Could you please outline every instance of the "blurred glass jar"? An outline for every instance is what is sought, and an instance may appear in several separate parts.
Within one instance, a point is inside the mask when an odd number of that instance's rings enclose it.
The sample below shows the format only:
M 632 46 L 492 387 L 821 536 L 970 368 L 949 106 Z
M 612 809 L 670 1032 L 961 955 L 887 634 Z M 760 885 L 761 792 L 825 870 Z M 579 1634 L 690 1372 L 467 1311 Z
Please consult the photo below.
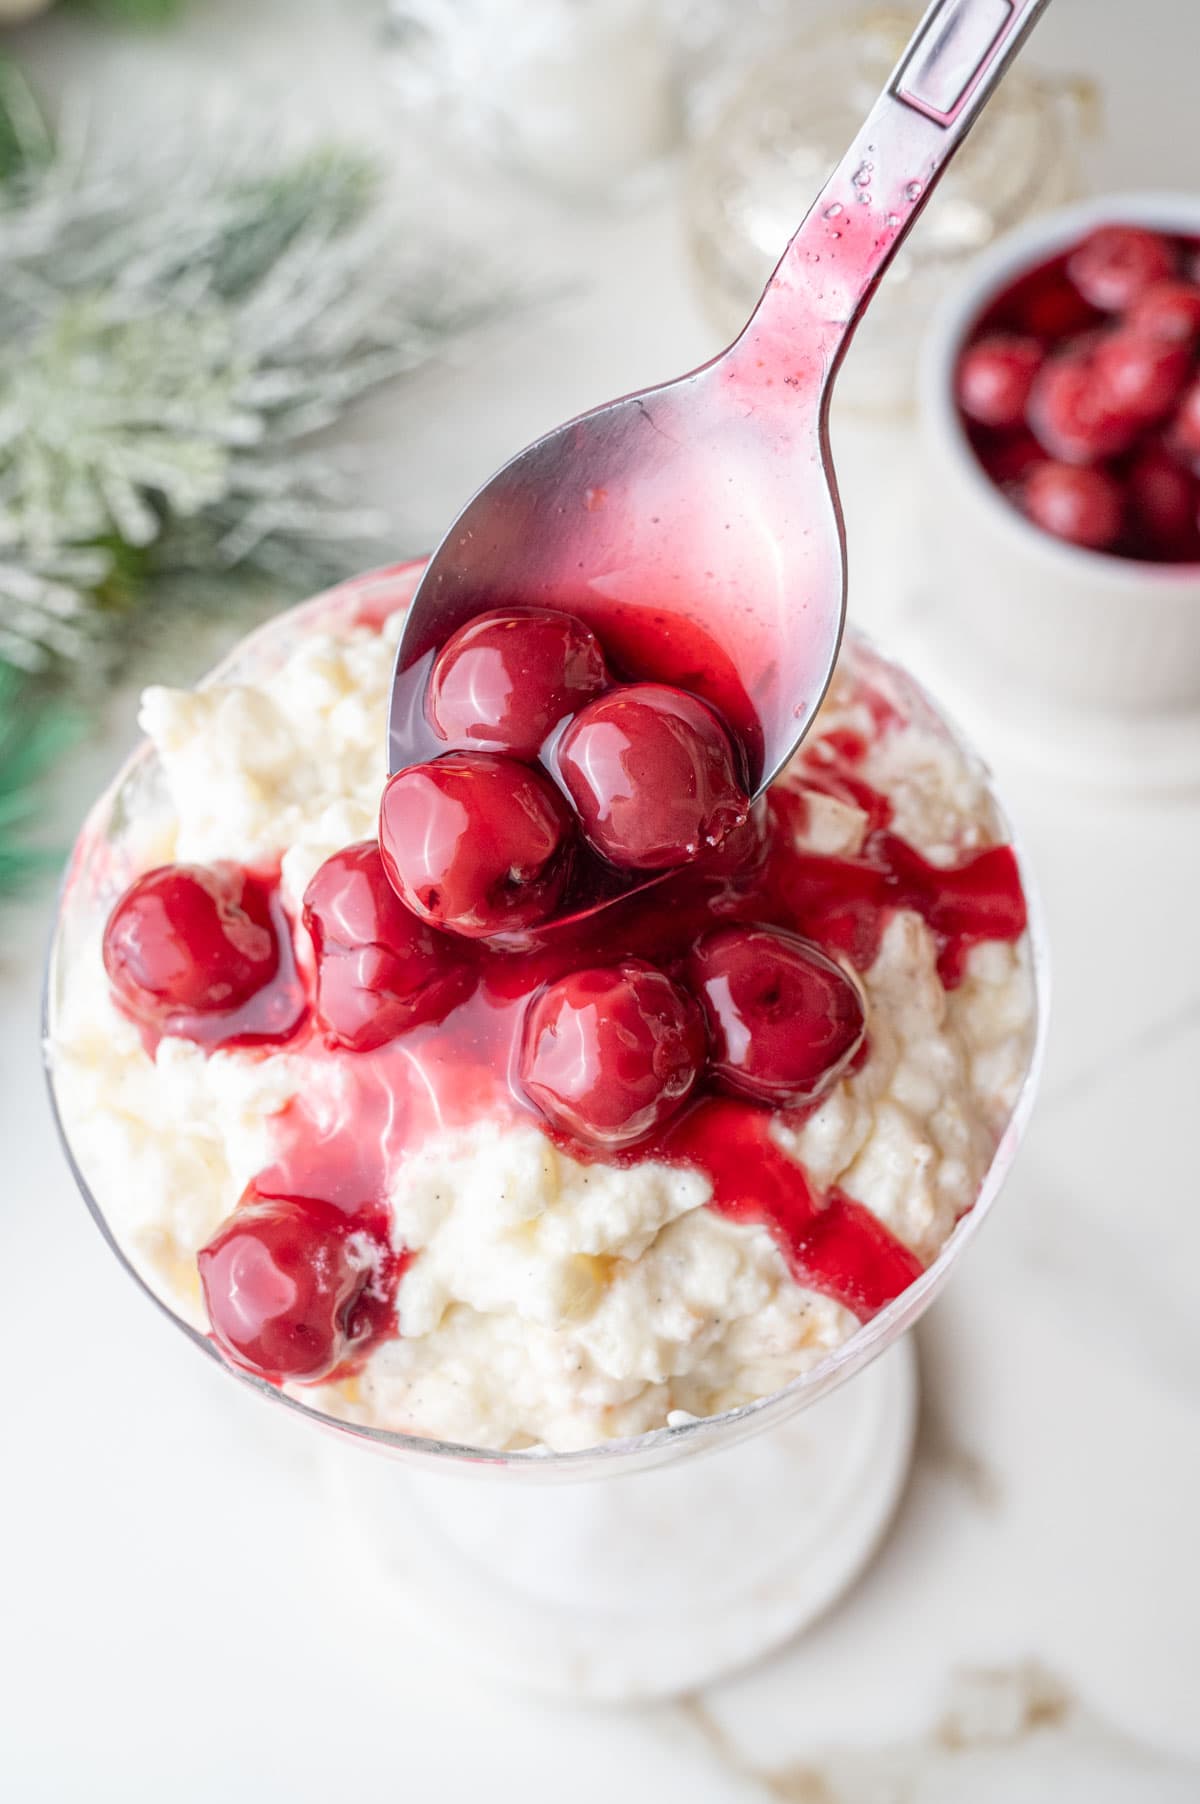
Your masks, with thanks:
M 389 0 L 386 21 L 389 73 L 406 111 L 452 146 L 570 198 L 601 201 L 623 197 L 679 145 L 682 123 L 671 35 L 657 7 L 640 0 Z
M 895 11 L 866 10 L 781 42 L 751 68 L 689 155 L 685 193 L 688 233 L 706 312 L 725 336 L 739 331 L 805 209 L 862 123 L 911 34 L 913 17 Z M 875 414 L 900 413 L 912 404 L 918 343 L 929 314 L 957 269 L 1018 222 L 1078 197 L 1082 189 L 1081 140 L 1094 131 L 1098 105 L 1095 92 L 1083 79 L 1045 75 L 1019 63 L 1007 77 L 894 262 L 861 327 L 837 389 L 842 404 Z

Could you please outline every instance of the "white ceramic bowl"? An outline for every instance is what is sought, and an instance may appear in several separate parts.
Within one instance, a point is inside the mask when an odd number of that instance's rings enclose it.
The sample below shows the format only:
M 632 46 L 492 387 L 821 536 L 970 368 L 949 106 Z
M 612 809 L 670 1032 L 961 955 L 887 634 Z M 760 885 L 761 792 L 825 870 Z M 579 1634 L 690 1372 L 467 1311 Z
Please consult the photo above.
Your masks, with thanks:
M 961 347 L 979 313 L 1021 274 L 1052 258 L 1097 225 L 1129 222 L 1200 237 L 1200 195 L 1148 193 L 1102 197 L 1050 214 L 1011 233 L 975 262 L 930 321 L 920 368 L 919 405 L 924 467 L 920 498 L 926 577 L 944 628 L 959 641 L 958 650 L 980 658 L 980 674 L 996 673 L 1050 698 L 1126 716 L 1200 707 L 1200 565 L 1159 565 L 1110 556 L 1058 541 L 1028 521 L 993 485 L 973 454 L 954 403 L 954 372 Z

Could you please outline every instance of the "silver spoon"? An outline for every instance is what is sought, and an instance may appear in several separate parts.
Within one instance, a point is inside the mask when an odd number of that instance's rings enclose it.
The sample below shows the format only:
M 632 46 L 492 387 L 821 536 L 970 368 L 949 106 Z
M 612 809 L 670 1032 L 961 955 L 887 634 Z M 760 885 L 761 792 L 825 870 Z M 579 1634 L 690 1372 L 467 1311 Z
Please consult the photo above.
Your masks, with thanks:
M 390 771 L 446 751 L 425 720 L 423 698 L 429 667 L 447 637 L 477 613 L 521 603 L 559 609 L 584 619 L 627 675 L 680 685 L 704 696 L 721 711 L 741 742 L 751 793 L 761 793 L 797 749 L 829 684 L 840 641 L 846 602 L 845 533 L 827 432 L 830 392 L 847 345 L 889 262 L 1048 0 L 934 0 L 860 132 L 793 237 L 749 322 L 731 348 L 692 373 L 601 406 L 549 432 L 503 466 L 471 499 L 435 551 L 414 597 L 398 652 L 389 719 Z

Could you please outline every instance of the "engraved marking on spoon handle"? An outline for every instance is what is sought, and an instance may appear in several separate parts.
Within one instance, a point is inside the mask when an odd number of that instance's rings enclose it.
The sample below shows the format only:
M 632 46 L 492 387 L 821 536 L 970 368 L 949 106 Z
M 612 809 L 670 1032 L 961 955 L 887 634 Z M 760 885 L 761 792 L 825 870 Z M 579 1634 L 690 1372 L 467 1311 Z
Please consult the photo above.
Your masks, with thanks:
M 943 127 L 943 162 L 947 159 L 983 106 L 1049 0 L 940 0 L 929 9 L 889 83 L 887 93 Z

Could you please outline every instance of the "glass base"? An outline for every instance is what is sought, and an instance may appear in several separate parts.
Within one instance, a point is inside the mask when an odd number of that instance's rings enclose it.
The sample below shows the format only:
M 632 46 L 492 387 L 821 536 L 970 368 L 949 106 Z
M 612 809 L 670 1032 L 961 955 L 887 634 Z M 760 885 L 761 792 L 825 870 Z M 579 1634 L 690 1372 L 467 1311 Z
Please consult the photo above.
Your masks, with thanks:
M 730 1448 L 641 1473 L 564 1485 L 527 1485 L 502 1473 L 479 1481 L 419 1471 L 330 1440 L 324 1449 L 331 1491 L 370 1570 L 363 1579 L 385 1593 L 405 1631 L 452 1646 L 455 1655 L 503 1681 L 570 1698 L 617 1701 L 677 1695 L 757 1658 L 807 1627 L 849 1587 L 875 1551 L 902 1492 L 911 1459 L 916 1418 L 917 1372 L 911 1337 L 903 1338 L 852 1381 L 776 1428 Z

